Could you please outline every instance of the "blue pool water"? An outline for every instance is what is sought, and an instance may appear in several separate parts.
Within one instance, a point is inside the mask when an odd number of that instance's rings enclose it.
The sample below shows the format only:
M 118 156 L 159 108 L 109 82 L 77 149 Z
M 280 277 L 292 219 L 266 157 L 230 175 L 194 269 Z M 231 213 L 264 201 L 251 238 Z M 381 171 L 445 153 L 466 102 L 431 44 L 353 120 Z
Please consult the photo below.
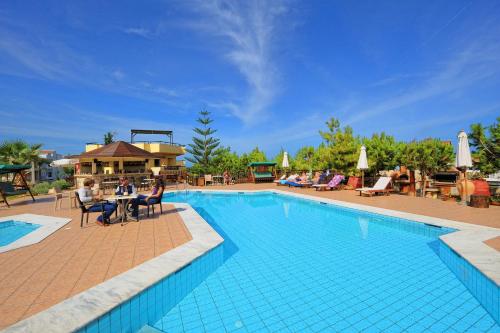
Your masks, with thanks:
M 40 225 L 17 221 L 10 220 L 8 221 L 4 221 L 0 222 L 0 246 L 4 246 L 9 244 L 24 236 L 40 227 Z
M 165 195 L 164 200 L 174 202 L 188 202 L 225 240 L 223 244 L 224 262 L 185 297 L 151 326 L 163 332 L 316 332 L 330 331 L 439 332 L 500 332 L 500 327 L 438 256 L 443 245 L 437 236 L 452 231 L 434 227 L 271 193 L 257 194 L 213 194 L 190 192 Z

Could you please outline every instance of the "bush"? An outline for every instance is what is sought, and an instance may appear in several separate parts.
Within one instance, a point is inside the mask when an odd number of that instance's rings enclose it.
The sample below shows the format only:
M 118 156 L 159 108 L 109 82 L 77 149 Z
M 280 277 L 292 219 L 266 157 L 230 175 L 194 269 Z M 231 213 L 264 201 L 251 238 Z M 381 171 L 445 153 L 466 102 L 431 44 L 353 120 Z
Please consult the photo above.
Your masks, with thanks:
M 42 182 L 37 184 L 32 187 L 32 191 L 33 193 L 38 195 L 43 194 L 47 194 L 50 189 L 53 188 L 58 188 L 62 190 L 70 188 L 70 184 L 65 180 L 60 179 L 62 180 L 58 180 L 51 182 L 53 183 L 46 182 Z
M 70 185 L 66 180 L 62 179 L 58 180 L 57 180 L 51 183 L 51 187 L 58 188 L 60 188 L 62 190 L 67 189 L 71 186 Z
M 49 182 L 42 182 L 33 186 L 32 191 L 35 194 L 47 194 L 51 186 Z

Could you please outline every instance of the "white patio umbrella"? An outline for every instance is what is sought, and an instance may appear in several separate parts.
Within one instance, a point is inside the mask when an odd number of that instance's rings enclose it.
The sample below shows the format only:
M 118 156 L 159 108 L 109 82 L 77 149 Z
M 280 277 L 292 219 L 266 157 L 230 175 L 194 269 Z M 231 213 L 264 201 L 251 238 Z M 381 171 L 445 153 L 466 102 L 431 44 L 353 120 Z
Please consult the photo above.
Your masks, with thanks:
M 357 165 L 357 169 L 362 171 L 362 187 L 364 187 L 364 170 L 366 170 L 369 168 L 368 165 L 366 151 L 366 147 L 363 145 L 362 144 L 359 157 Z
M 286 174 L 286 170 L 289 166 L 288 153 L 286 152 L 284 152 L 282 164 L 282 168 L 286 169 L 285 170 L 285 174 Z
M 70 159 L 64 158 L 66 159 L 61 159 L 55 160 L 50 163 L 50 166 L 55 167 L 61 167 L 73 165 L 78 163 L 80 161 L 77 159 Z
M 466 205 L 468 196 L 467 189 L 467 168 L 472 167 L 472 160 L 467 135 L 463 129 L 458 135 L 458 144 L 456 158 L 456 167 L 464 169 L 464 181 L 465 195 L 464 202 Z

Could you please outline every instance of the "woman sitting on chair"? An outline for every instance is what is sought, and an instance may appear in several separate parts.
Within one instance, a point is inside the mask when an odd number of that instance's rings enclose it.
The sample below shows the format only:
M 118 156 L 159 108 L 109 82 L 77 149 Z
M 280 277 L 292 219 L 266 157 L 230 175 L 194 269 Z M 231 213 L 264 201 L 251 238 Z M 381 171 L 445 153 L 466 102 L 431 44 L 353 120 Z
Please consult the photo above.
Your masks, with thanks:
M 160 203 L 164 190 L 164 184 L 162 178 L 157 178 L 153 187 L 151 195 L 148 196 L 140 194 L 132 203 L 133 212 L 133 216 L 136 217 L 138 216 L 138 205 L 148 206 L 150 204 Z

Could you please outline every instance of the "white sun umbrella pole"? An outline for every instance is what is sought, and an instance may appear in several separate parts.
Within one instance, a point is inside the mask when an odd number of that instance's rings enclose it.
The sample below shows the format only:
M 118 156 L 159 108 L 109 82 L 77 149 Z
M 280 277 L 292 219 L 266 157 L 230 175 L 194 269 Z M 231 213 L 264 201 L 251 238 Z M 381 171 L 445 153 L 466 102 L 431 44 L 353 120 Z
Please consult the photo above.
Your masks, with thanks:
M 369 168 L 368 165 L 366 151 L 366 147 L 363 145 L 361 148 L 359 157 L 357 165 L 357 169 L 362 171 L 362 187 L 364 187 L 364 170 L 366 170 Z
M 456 158 L 456 167 L 464 169 L 464 186 L 465 194 L 464 203 L 467 204 L 467 199 L 468 195 L 467 190 L 467 168 L 472 167 L 472 160 L 467 135 L 463 129 L 458 135 L 458 144 Z
M 284 153 L 282 164 L 282 168 L 284 168 L 285 169 L 285 173 L 286 175 L 286 170 L 289 167 L 288 154 L 289 153 L 285 152 Z

